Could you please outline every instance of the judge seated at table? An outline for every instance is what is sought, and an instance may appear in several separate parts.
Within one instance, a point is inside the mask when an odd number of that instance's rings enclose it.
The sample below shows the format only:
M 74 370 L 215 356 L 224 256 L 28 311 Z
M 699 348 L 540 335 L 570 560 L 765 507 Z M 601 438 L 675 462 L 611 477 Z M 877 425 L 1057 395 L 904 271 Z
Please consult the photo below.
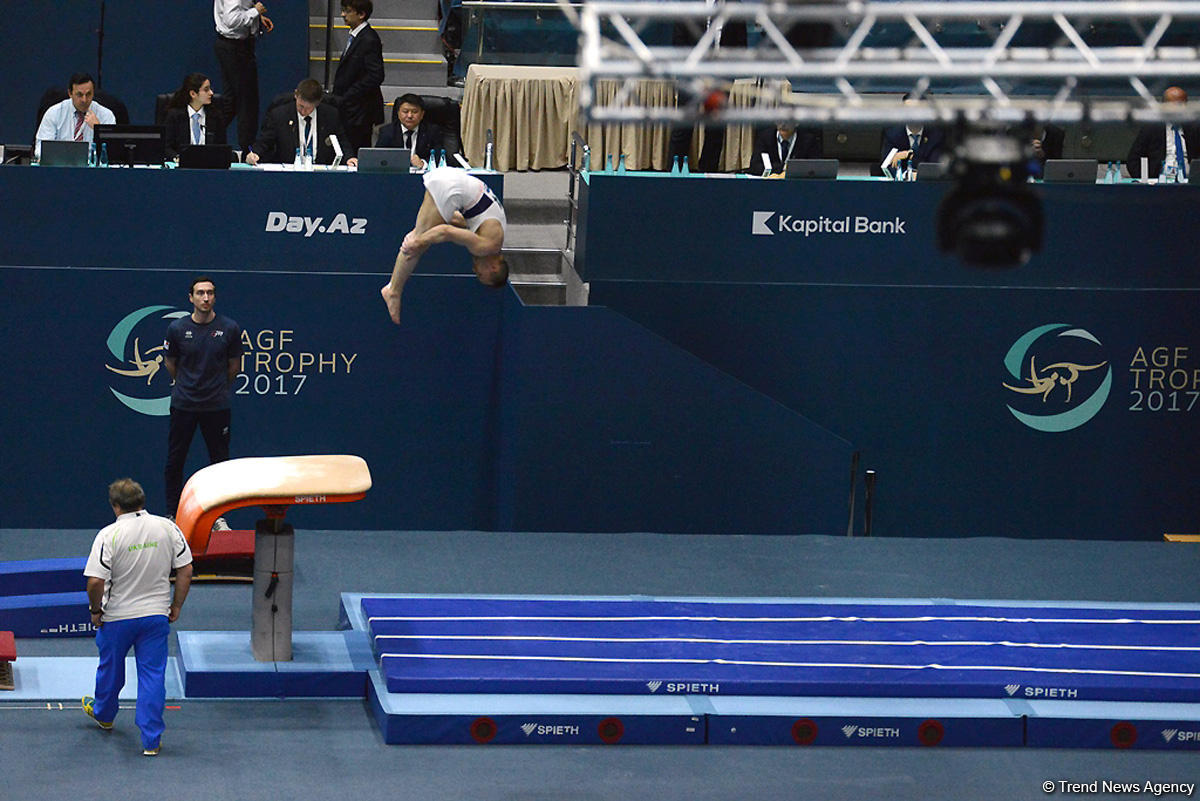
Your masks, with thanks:
M 946 144 L 945 132 L 935 126 L 921 123 L 910 123 L 906 125 L 886 128 L 882 133 L 881 152 L 881 164 L 886 170 L 903 172 L 916 169 L 921 163 L 939 162 L 943 157 Z M 909 94 L 905 94 L 902 100 L 906 105 L 918 102 Z
M 1191 123 L 1167 122 L 1142 124 L 1126 158 L 1127 169 L 1131 178 L 1158 178 L 1163 167 L 1173 174 L 1177 173 L 1187 178 L 1190 159 L 1200 152 L 1200 126 Z M 1170 86 L 1164 92 L 1162 98 L 1163 104 L 1182 105 L 1188 101 L 1187 91 L 1177 86 Z M 1147 176 L 1142 176 L 1141 161 L 1144 157 L 1147 162 Z
M 784 173 L 787 161 L 797 159 L 816 159 L 823 158 L 823 138 L 820 128 L 797 128 L 793 121 L 780 121 L 776 126 L 760 131 L 755 138 L 755 155 L 751 161 L 749 172 L 759 173 L 763 170 L 764 155 L 769 161 L 771 174 Z
M 385 148 L 405 148 L 411 150 L 411 166 L 423 169 L 430 157 L 433 150 L 445 150 L 447 159 L 453 156 L 454 148 L 447 146 L 447 137 L 445 131 L 437 124 L 425 120 L 425 102 L 421 96 L 409 93 L 401 96 L 395 101 L 393 119 L 392 123 L 381 128 L 376 143 L 376 147 Z
M 274 105 L 268 110 L 259 135 L 245 159 L 248 164 L 271 163 L 294 163 L 298 150 L 301 156 L 310 157 L 313 164 L 332 164 L 336 154 L 329 137 L 336 136 L 346 157 L 345 164 L 357 166 L 356 153 L 347 139 L 337 108 L 323 104 L 324 91 L 320 83 L 313 79 L 305 79 L 300 82 L 293 94 L 294 102 L 285 102 Z

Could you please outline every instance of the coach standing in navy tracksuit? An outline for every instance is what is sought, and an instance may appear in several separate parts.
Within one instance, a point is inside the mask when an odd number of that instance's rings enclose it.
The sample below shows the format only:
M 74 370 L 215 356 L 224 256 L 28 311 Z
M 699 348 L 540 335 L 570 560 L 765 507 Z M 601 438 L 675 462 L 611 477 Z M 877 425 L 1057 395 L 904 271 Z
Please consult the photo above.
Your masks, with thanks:
M 184 464 L 197 426 L 201 429 L 211 464 L 227 460 L 229 456 L 232 382 L 240 371 L 242 351 L 242 330 L 235 321 L 215 313 L 215 285 L 211 278 L 202 275 L 193 280 L 188 293 L 194 312 L 171 323 L 164 343 L 165 365 L 174 382 L 171 399 L 167 462 L 165 472 L 166 496 L 166 513 L 174 517 L 182 493 Z M 217 520 L 213 530 L 227 529 L 222 518 Z

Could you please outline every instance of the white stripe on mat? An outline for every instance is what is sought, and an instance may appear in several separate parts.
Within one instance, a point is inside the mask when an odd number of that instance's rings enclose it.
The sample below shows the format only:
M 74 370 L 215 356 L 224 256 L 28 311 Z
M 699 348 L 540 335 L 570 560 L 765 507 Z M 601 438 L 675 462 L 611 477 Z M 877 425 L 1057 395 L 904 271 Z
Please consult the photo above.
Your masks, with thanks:
M 804 646 L 823 645 L 882 646 L 961 646 L 965 647 L 998 646 L 1019 648 L 1191 652 L 1200 652 L 1200 646 L 1138 645 L 1075 643 L 1052 643 L 997 641 L 936 641 L 914 640 L 904 641 L 808 639 L 798 640 L 689 638 L 670 637 L 618 638 L 568 637 L 526 635 L 375 635 L 375 641 L 392 640 L 516 641 L 546 642 L 639 643 L 692 643 L 707 644 Z
M 648 664 L 716 664 L 740 666 L 782 667 L 801 668 L 849 668 L 903 670 L 1008 671 L 1040 673 L 1131 676 L 1177 678 L 1200 678 L 1200 673 L 1189 673 L 1117 670 L 989 665 L 891 664 L 815 662 L 791 662 L 719 659 L 647 658 L 572 657 L 556 656 L 470 654 L 402 654 L 384 653 L 379 659 L 438 659 L 461 660 L 516 661 L 545 661 Z

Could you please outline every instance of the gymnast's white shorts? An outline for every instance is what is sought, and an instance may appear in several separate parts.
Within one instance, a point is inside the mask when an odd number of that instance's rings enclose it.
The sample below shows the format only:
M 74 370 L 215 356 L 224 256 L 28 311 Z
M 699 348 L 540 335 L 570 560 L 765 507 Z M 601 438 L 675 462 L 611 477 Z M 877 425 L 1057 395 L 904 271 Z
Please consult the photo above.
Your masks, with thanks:
M 506 231 L 506 217 L 502 206 L 490 188 L 480 180 L 461 169 L 453 167 L 440 167 L 424 173 L 423 180 L 424 184 L 444 220 L 450 221 L 455 211 L 460 212 L 466 220 L 468 228 L 473 233 L 485 219 L 496 219 Z

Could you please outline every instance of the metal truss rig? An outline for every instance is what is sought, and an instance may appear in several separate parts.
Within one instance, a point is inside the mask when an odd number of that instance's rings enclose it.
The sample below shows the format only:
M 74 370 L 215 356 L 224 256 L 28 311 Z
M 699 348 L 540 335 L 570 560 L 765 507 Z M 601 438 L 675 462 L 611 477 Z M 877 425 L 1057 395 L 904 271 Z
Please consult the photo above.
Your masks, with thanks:
M 687 2 L 587 0 L 581 7 L 558 0 L 560 9 L 580 29 L 581 108 L 595 122 L 767 122 L 783 118 L 810 123 L 837 121 L 862 122 L 991 121 L 1002 124 L 1016 121 L 1067 122 L 1181 121 L 1200 118 L 1200 103 L 1163 104 L 1154 97 L 1144 81 L 1182 82 L 1200 77 L 1200 52 L 1195 46 L 1167 47 L 1160 44 L 1173 24 L 1200 22 L 1200 2 L 1094 0 L 1090 2 L 931 1 L 917 2 L 766 0 Z M 849 33 L 843 45 L 808 49 L 792 46 L 784 32 L 801 23 L 823 23 Z M 655 23 L 685 24 L 699 37 L 695 46 L 661 46 L 644 43 L 639 33 Z M 642 105 L 636 100 L 639 80 L 668 79 L 679 84 L 681 101 L 676 107 Z M 945 25 L 973 23 L 987 43 L 980 46 L 944 47 L 934 34 Z M 1127 25 L 1134 46 L 1088 46 L 1088 30 L 1098 23 Z M 762 40 L 754 47 L 720 47 L 720 32 L 733 21 L 761 28 Z M 1092 79 L 1127 81 L 1132 90 L 1127 97 L 1084 97 L 1079 82 Z M 1032 22 L 1061 34 L 1050 47 L 1013 47 L 1017 32 Z M 901 47 L 869 47 L 873 31 L 907 25 L 909 44 Z M 865 85 L 878 80 L 909 86 L 919 104 L 902 104 L 898 93 L 870 94 Z M 749 91 L 743 83 L 739 101 L 723 105 L 713 91 L 728 91 L 736 79 L 758 79 Z M 931 85 L 979 86 L 978 91 L 929 92 Z M 617 80 L 619 91 L 598 92 L 601 80 Z M 798 81 L 807 91 L 793 94 L 786 86 Z

